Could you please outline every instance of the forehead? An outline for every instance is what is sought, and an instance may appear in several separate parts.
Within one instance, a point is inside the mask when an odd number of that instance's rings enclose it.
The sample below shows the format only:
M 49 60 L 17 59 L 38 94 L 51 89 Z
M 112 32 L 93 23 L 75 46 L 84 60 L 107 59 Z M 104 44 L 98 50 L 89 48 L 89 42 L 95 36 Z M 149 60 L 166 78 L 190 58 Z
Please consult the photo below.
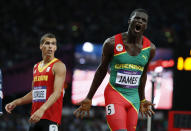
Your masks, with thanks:
M 139 17 L 143 18 L 148 19 L 148 15 L 146 13 L 142 12 L 134 12 L 134 14 L 130 17 L 132 18 Z
M 44 42 L 56 42 L 56 40 L 57 39 L 53 38 L 46 37 L 45 39 L 44 37 Z

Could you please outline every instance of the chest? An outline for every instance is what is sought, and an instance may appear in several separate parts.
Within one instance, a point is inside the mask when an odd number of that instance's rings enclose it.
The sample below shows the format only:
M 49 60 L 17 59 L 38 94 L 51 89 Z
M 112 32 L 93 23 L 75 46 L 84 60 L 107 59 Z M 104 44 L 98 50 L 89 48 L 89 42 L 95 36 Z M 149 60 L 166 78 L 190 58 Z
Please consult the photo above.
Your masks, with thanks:
M 42 70 L 37 69 L 39 68 L 34 68 L 33 75 L 33 82 L 39 82 L 37 83 L 42 82 L 47 82 L 53 79 L 54 77 L 52 70 L 52 67 L 48 67 L 50 66 L 47 67 Z
M 125 45 L 125 49 L 128 54 L 132 56 L 137 56 L 140 52 L 141 54 L 142 46 L 134 45 Z
M 115 56 L 114 57 L 112 61 L 112 63 L 117 64 L 128 64 L 137 65 L 143 67 L 147 64 L 148 60 L 149 57 L 147 52 L 142 51 L 141 50 L 139 54 L 135 56 L 129 55 L 129 53 L 125 52 L 122 54 Z

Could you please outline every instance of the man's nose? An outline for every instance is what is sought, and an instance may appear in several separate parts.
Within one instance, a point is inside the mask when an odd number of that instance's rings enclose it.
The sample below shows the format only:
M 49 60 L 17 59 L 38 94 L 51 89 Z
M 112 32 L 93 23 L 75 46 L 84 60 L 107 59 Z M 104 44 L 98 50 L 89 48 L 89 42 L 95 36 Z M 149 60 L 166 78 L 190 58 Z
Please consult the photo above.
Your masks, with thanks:
M 50 48 L 54 47 L 53 46 L 50 42 L 49 47 Z

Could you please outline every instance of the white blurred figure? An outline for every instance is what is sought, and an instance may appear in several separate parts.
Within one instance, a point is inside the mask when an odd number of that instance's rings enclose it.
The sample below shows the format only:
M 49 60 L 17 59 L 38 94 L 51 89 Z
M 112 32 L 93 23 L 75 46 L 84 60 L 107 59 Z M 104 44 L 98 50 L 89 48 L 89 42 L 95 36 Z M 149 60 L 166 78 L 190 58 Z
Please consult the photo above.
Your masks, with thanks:
M 155 95 L 153 102 L 155 105 L 154 107 L 157 108 L 160 100 L 161 94 L 160 88 L 162 83 L 161 84 L 162 80 L 162 76 L 163 68 L 162 66 L 159 66 L 155 68 L 154 73 L 156 75 L 152 76 L 156 78 L 152 78 L 156 80 L 153 82 L 155 82 L 154 86 L 155 84 L 155 90 L 154 95 L 155 93 L 154 97 Z
M 4 114 L 3 113 L 2 108 L 2 101 L 3 97 L 2 86 L 2 73 L 0 68 L 0 115 Z

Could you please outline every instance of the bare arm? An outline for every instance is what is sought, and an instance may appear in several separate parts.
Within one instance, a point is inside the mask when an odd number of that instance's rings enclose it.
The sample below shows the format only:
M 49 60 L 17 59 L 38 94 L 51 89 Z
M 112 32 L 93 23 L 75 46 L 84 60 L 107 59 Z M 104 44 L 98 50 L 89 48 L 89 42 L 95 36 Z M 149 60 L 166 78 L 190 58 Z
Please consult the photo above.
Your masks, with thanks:
M 151 43 L 150 57 L 148 61 L 148 62 L 145 67 L 141 78 L 139 90 L 139 94 L 141 102 L 140 106 L 140 110 L 142 117 L 143 115 L 148 116 L 152 116 L 150 115 L 154 114 L 154 112 L 151 107 L 151 106 L 155 105 L 153 104 L 149 101 L 148 102 L 145 98 L 145 86 L 147 78 L 147 75 L 148 67 L 150 63 L 150 62 L 155 55 L 156 48 L 153 43 L 152 45 Z
M 141 78 L 140 81 L 140 85 L 138 89 L 139 89 L 139 93 L 140 99 L 141 101 L 145 99 L 145 86 L 147 78 L 147 75 L 148 67 L 151 61 L 155 55 L 156 48 L 154 44 L 151 44 L 150 56 L 148 62 L 145 67 Z
M 23 105 L 26 104 L 32 103 L 32 91 L 31 91 L 24 96 L 13 101 L 16 105 L 17 106 Z
M 55 64 L 53 68 L 53 71 L 55 75 L 54 86 L 54 90 L 53 92 L 45 103 L 31 116 L 30 121 L 30 122 L 34 123 L 39 121 L 43 115 L 46 110 L 57 101 L 61 94 L 63 90 L 63 85 L 65 80 L 66 74 L 66 69 L 65 65 L 61 62 L 59 62 Z
M 80 103 L 80 107 L 74 111 L 74 115 L 78 118 L 79 117 L 83 118 L 83 116 L 84 118 L 86 111 L 89 117 L 89 111 L 91 107 L 92 101 L 92 99 L 95 93 L 102 82 L 107 73 L 108 67 L 111 60 L 113 56 L 113 48 L 114 42 L 113 38 L 111 38 L 107 39 L 104 43 L 102 53 L 102 57 L 101 62 L 97 69 L 93 79 L 93 81 L 90 88 L 89 92 L 86 98 L 81 102 Z
M 111 42 L 110 44 L 111 40 L 109 39 L 107 39 L 104 43 L 102 53 L 102 58 L 100 64 L 97 69 L 94 76 L 93 81 L 90 88 L 89 92 L 87 96 L 88 99 L 92 99 L 92 98 L 100 85 L 105 77 L 106 76 L 109 64 L 113 55 L 113 51 L 112 53 L 113 49 Z
M 9 113 L 11 113 L 12 110 L 17 106 L 23 105 L 26 104 L 32 103 L 32 91 L 31 91 L 24 96 L 13 101 L 9 103 L 5 106 L 5 110 Z

